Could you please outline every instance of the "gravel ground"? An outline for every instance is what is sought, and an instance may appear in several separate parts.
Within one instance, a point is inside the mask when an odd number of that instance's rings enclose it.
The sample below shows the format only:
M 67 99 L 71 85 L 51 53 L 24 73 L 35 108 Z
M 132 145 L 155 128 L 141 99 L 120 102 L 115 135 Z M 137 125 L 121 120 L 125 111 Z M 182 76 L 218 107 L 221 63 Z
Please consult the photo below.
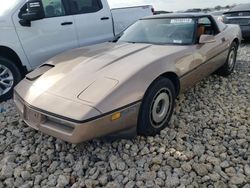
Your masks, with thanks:
M 142 137 L 126 140 L 107 141 L 99 139 L 78 145 L 69 144 L 35 131 L 23 124 L 18 115 L 11 100 L 0 104 L 0 187 L 85 187 L 106 187 L 110 188 L 121 187 L 131 188 L 136 187 L 209 187 L 214 188 L 239 187 L 250 188 L 250 44 L 243 44 L 239 54 L 237 68 L 234 74 L 228 78 L 224 78 L 214 75 L 204 80 L 194 88 L 179 97 L 176 109 L 169 128 L 162 131 L 160 135 L 146 138 Z

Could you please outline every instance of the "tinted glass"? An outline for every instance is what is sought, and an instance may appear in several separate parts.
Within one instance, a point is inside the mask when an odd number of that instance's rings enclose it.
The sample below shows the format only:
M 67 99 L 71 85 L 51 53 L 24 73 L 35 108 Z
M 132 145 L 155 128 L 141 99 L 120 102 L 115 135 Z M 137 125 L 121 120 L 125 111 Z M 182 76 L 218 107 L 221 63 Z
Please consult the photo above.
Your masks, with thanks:
M 126 42 L 139 43 L 163 44 L 190 44 L 193 42 L 194 30 L 195 21 L 193 19 L 189 18 L 180 18 L 174 19 L 169 18 L 167 19 L 156 19 L 140 20 L 131 26 L 126 30 L 124 32 L 121 37 L 118 41 Z
M 63 5 L 62 0 L 42 0 L 42 2 L 44 9 L 45 17 L 47 18 L 60 16 L 64 16 L 65 14 L 65 10 Z
M 209 25 L 211 25 L 211 21 L 206 17 L 202 17 L 204 18 L 200 18 L 198 21 L 198 24 Z
M 227 27 L 226 24 L 225 24 L 221 21 L 217 19 L 216 21 L 218 26 L 219 30 L 222 31 Z
M 101 0 L 71 0 L 69 1 L 70 3 L 71 9 L 73 14 L 78 14 L 89 13 L 96 12 L 102 9 L 102 5 L 100 1 Z
M 5 1 L 1 1 L 0 12 L 0 16 L 4 14 L 8 11 L 12 10 L 14 6 L 18 3 L 19 3 L 20 0 L 3 0 Z

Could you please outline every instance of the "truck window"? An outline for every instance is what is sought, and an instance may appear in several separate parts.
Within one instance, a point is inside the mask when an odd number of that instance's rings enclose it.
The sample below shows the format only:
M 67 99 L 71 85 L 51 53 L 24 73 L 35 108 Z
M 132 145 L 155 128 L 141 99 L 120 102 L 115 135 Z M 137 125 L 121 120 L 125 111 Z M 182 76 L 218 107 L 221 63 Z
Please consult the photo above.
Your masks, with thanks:
M 97 12 L 103 8 L 102 4 L 100 0 L 69 0 L 70 5 L 72 14 L 79 14 L 90 13 Z
M 48 18 L 53 17 L 64 16 L 65 14 L 65 10 L 64 6 L 62 2 L 62 0 L 42 0 L 43 7 L 44 9 L 45 17 Z

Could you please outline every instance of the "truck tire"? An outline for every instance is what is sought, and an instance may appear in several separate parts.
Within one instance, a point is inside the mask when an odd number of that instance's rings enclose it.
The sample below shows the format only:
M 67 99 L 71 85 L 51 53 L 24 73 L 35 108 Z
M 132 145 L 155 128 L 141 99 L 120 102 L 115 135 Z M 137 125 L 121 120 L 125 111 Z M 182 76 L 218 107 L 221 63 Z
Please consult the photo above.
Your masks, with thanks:
M 175 88 L 174 84 L 167 78 L 161 77 L 154 81 L 153 83 L 148 89 L 144 97 L 141 105 L 139 114 L 138 119 L 137 131 L 138 135 L 147 136 L 153 136 L 157 134 L 166 127 L 167 127 L 173 113 L 174 108 L 175 104 Z
M 21 75 L 20 71 L 13 61 L 10 60 L 3 57 L 0 57 L 0 102 L 2 102 L 11 98 L 12 98 L 13 94 L 13 90 L 15 86 L 21 79 L 22 78 Z

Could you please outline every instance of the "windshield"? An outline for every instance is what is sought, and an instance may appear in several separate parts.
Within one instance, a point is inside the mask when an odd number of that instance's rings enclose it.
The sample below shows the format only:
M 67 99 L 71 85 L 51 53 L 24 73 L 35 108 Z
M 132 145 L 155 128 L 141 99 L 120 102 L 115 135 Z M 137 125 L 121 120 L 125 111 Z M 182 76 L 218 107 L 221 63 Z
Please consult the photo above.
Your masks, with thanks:
M 189 44 L 193 43 L 195 23 L 195 20 L 190 18 L 165 18 L 163 19 L 150 19 L 140 20 L 131 26 L 126 30 L 124 32 L 121 36 L 118 42 L 141 43 L 160 44 Z
M 21 0 L 3 0 L 2 2 L 1 0 L 0 12 L 0 16 L 4 15 L 6 12 L 14 8 L 12 7 L 14 6 Z

